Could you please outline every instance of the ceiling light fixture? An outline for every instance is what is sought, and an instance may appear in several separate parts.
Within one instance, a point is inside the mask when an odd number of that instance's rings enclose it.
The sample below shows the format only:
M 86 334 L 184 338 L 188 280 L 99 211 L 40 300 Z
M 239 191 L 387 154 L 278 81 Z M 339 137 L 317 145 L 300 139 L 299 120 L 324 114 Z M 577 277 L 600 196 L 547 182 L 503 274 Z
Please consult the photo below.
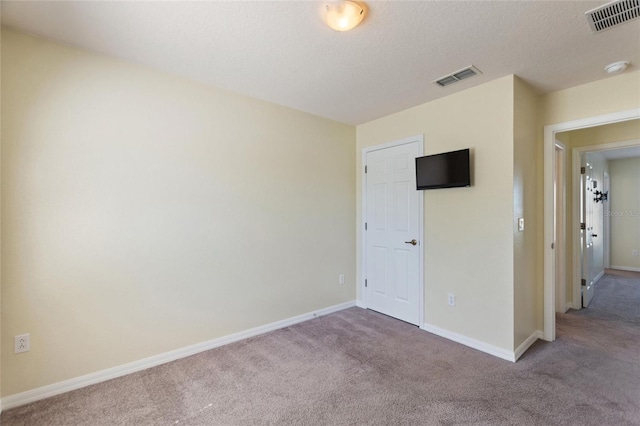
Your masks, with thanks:
M 365 12 L 364 8 L 354 1 L 344 0 L 340 0 L 326 3 L 323 8 L 323 20 L 328 26 L 337 31 L 347 31 L 353 29 L 363 20 Z
M 608 65 L 604 68 L 606 72 L 611 74 L 621 72 L 625 70 L 630 63 L 629 61 L 617 61 L 619 62 L 615 62 Z

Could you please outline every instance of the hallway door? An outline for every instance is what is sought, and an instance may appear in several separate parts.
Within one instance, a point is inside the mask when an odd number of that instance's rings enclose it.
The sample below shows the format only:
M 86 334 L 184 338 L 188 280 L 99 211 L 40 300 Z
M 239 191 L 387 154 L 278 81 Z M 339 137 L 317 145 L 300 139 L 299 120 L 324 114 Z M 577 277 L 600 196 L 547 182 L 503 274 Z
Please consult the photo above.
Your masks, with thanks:
M 592 300 L 595 290 L 593 271 L 593 237 L 594 203 L 595 191 L 593 187 L 593 167 L 588 163 L 586 154 L 581 154 L 581 181 L 580 204 L 581 210 L 580 231 L 581 241 L 581 261 L 582 279 L 581 283 L 582 301 L 582 307 L 586 308 Z

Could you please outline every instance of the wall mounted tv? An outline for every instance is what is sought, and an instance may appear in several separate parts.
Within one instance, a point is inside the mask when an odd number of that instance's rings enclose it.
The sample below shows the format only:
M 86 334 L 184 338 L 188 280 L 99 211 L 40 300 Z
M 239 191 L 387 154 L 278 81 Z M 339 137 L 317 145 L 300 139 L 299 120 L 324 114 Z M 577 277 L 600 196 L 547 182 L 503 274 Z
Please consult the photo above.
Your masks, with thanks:
M 416 158 L 416 176 L 417 190 L 422 190 L 442 188 L 463 187 L 470 186 L 470 149 L 461 150 Z

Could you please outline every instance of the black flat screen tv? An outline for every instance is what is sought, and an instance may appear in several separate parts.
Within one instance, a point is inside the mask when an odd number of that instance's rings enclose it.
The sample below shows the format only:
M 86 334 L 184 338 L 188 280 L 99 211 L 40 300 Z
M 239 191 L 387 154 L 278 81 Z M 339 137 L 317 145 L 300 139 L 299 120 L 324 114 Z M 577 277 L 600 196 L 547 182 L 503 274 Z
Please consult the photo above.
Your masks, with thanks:
M 470 170 L 469 149 L 454 151 L 440 154 L 425 156 L 416 158 L 416 176 L 417 190 L 421 190 L 470 186 Z

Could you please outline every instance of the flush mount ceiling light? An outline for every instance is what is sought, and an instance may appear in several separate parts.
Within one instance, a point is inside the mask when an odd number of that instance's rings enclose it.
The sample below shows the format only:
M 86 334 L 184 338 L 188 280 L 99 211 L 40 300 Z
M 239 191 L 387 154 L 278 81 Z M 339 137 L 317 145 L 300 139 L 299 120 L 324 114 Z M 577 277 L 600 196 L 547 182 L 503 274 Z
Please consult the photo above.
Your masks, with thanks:
M 363 7 L 361 7 L 358 3 L 347 0 L 341 0 L 325 3 L 323 7 L 323 20 L 328 26 L 337 31 L 347 31 L 354 28 L 363 20 L 365 12 Z
M 621 72 L 625 70 L 630 63 L 629 61 L 617 61 L 619 62 L 615 62 L 608 65 L 604 68 L 606 72 L 611 74 Z

